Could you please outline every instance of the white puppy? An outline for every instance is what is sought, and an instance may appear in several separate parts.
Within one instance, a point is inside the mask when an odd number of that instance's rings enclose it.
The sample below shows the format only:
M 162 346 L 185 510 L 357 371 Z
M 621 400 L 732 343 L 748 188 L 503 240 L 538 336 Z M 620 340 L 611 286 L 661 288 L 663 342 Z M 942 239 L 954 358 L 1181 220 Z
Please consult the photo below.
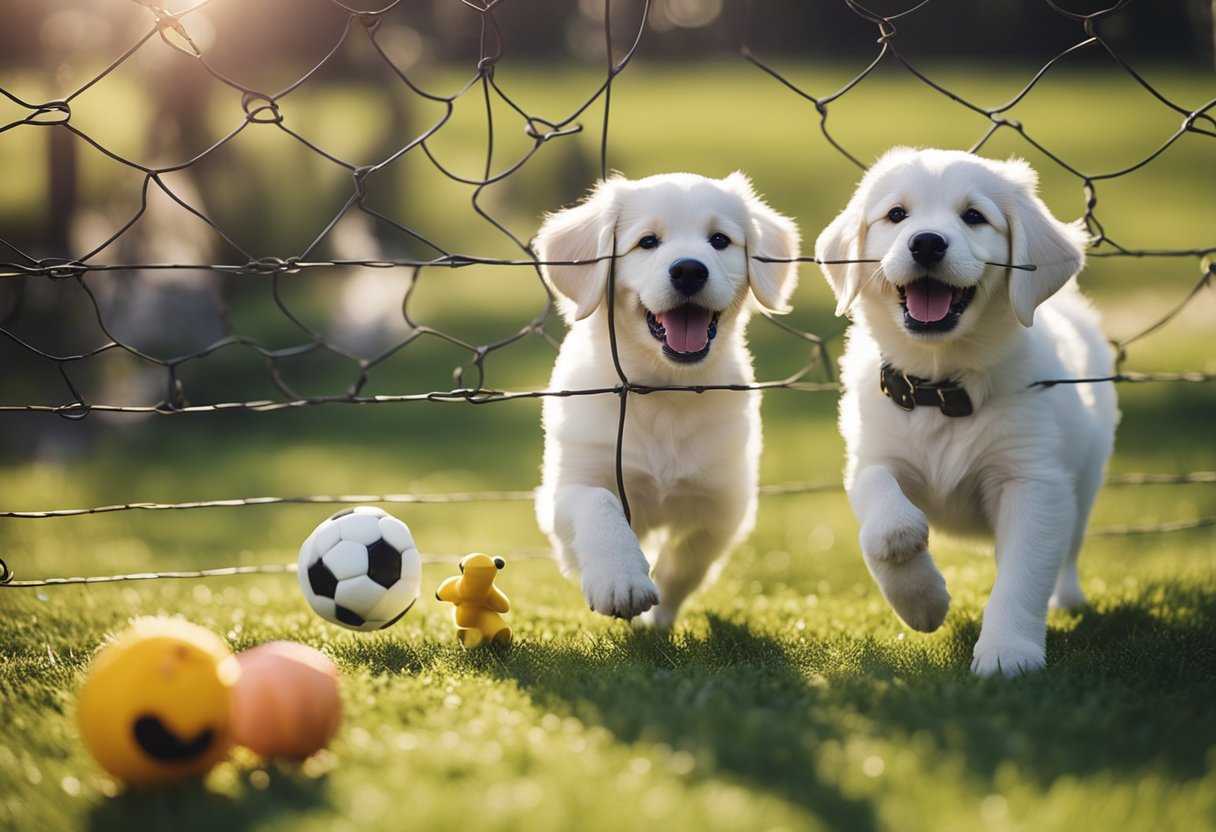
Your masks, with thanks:
M 847 445 L 846 488 L 859 525 L 864 560 L 889 603 L 909 626 L 925 632 L 940 627 L 951 598 L 927 548 L 929 524 L 951 533 L 994 538 L 998 574 L 987 605 L 971 668 L 976 673 L 1013 675 L 1044 667 L 1047 605 L 1071 607 L 1084 603 L 1076 572 L 1076 558 L 1112 446 L 1118 414 L 1112 383 L 1033 386 L 1035 381 L 1105 377 L 1112 373 L 1113 355 L 1100 330 L 1096 314 L 1071 279 L 1083 264 L 1086 235 L 1080 226 L 1056 221 L 1036 195 L 1036 173 L 1019 159 L 1000 163 L 958 151 L 893 149 L 865 174 L 851 201 L 817 239 L 816 255 L 838 299 L 837 313 L 853 317 L 841 366 L 840 426 Z
M 676 172 L 633 181 L 616 177 L 602 182 L 578 205 L 548 216 L 533 245 L 545 276 L 557 293 L 570 330 L 561 346 L 550 383 L 551 391 L 609 390 L 621 384 L 614 363 L 606 296 L 612 275 L 615 342 L 621 368 L 631 384 L 648 386 L 747 385 L 755 380 L 744 329 L 756 303 L 780 312 L 795 285 L 799 238 L 795 225 L 759 200 L 745 175 L 737 173 L 720 180 Z M 623 479 L 632 522 L 627 521 L 617 492 L 616 452 L 621 400 L 605 393 L 544 399 L 545 444 L 542 483 L 535 503 L 540 526 L 552 539 L 564 572 L 580 574 L 583 594 L 593 611 L 628 619 L 649 611 L 642 622 L 670 627 L 683 600 L 703 582 L 715 561 L 752 530 L 761 444 L 758 391 L 716 390 L 703 392 L 667 391 L 628 395 L 623 430 Z

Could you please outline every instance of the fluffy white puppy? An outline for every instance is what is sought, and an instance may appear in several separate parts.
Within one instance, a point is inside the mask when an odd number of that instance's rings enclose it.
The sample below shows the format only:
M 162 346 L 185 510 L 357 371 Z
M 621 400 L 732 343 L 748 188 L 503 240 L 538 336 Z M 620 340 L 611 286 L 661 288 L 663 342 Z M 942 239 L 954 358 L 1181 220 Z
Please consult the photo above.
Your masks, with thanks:
M 1013 675 L 1044 667 L 1047 606 L 1073 607 L 1084 603 L 1075 561 L 1112 446 L 1118 415 L 1113 384 L 1033 386 L 1037 380 L 1100 378 L 1112 373 L 1113 355 L 1099 328 L 1097 316 L 1071 279 L 1083 264 L 1086 235 L 1080 225 L 1058 222 L 1036 195 L 1036 173 L 1021 160 L 999 162 L 958 151 L 894 149 L 879 160 L 862 179 L 850 203 L 820 235 L 815 252 L 838 300 L 837 313 L 853 317 L 841 366 L 840 427 L 847 446 L 846 489 L 859 525 L 864 560 L 890 605 L 909 626 L 927 633 L 941 626 L 951 599 L 927 547 L 930 523 L 946 532 L 994 539 L 998 575 L 985 609 L 971 667 L 977 675 Z
M 548 216 L 533 245 L 546 279 L 557 293 L 569 330 L 561 346 L 549 387 L 555 391 L 610 389 L 619 385 L 609 324 L 610 300 L 617 357 L 629 383 L 653 387 L 751 384 L 754 376 L 744 328 L 757 303 L 779 312 L 795 286 L 799 237 L 795 225 L 760 201 L 746 177 L 738 172 L 720 180 L 675 172 L 634 181 L 616 177 L 599 183 L 582 203 Z M 704 392 L 660 391 L 626 398 L 621 465 L 631 521 L 627 521 L 617 490 L 616 451 L 622 404 L 618 396 L 603 394 L 545 398 L 543 409 L 545 440 L 542 482 L 535 505 L 540 526 L 551 537 L 563 571 L 580 575 L 582 591 L 591 609 L 604 614 L 669 627 L 686 597 L 701 584 L 720 557 L 750 532 L 754 519 L 760 446 L 759 392 L 716 389 Z

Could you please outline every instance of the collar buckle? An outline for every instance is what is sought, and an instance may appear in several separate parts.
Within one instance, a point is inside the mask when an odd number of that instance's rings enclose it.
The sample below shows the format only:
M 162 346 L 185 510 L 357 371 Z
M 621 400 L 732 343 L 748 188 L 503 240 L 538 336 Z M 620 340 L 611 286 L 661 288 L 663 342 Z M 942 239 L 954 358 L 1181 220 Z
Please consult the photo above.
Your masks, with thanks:
M 906 374 L 893 368 L 889 365 L 883 365 L 882 371 L 880 375 L 880 388 L 884 395 L 888 396 L 897 406 L 906 411 L 912 411 L 916 405 L 916 386 Z

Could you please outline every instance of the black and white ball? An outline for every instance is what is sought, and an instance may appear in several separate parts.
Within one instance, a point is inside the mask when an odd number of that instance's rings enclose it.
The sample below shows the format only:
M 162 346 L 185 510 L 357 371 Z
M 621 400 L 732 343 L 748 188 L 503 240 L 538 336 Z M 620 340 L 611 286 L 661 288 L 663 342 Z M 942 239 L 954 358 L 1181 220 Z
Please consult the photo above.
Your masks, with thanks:
M 354 630 L 369 631 L 386 628 L 397 622 L 413 605 L 419 596 L 421 579 L 421 560 L 407 524 L 375 507 L 360 506 L 336 513 L 317 526 L 301 546 L 297 573 L 304 595 L 312 609 L 329 621 Z

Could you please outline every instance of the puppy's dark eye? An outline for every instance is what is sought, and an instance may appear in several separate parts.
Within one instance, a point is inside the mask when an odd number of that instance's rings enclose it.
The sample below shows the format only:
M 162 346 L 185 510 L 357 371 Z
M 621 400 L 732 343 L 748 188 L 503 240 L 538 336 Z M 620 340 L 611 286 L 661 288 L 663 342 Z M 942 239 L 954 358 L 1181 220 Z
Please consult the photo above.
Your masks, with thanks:
M 731 244 L 731 239 L 721 232 L 715 232 L 709 236 L 708 240 L 711 246 L 717 250 L 723 250 Z
M 907 218 L 908 212 L 903 208 L 898 206 L 891 209 L 887 214 L 887 218 L 894 223 L 898 223 Z
M 973 208 L 971 208 L 962 213 L 961 217 L 966 224 L 973 225 L 986 224 L 987 220 L 981 212 Z
M 638 242 L 638 246 L 643 249 L 655 249 L 659 244 L 659 239 L 654 234 L 649 234 L 642 237 Z

